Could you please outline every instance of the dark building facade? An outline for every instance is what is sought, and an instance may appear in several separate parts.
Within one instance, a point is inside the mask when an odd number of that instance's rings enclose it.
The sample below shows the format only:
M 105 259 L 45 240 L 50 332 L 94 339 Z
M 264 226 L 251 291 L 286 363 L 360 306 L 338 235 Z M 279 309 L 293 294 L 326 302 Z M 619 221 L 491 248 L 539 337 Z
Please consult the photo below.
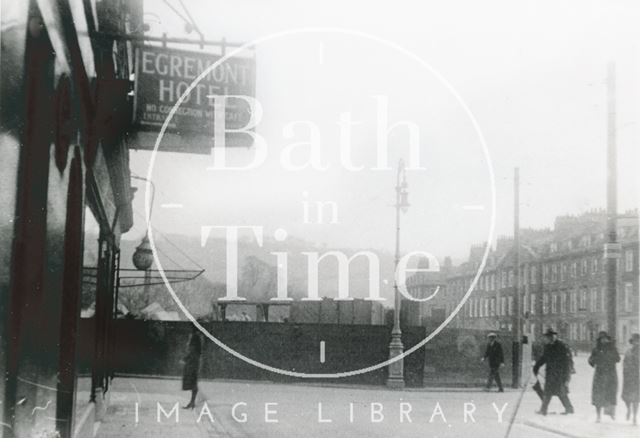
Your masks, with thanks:
M 588 348 L 593 342 L 599 330 L 606 329 L 606 277 L 604 267 L 604 253 L 606 213 L 600 209 L 577 216 L 558 216 L 552 230 L 521 230 L 520 264 L 518 280 L 515 275 L 512 238 L 500 238 L 490 252 L 486 264 L 464 306 L 451 322 L 453 327 L 514 332 L 516 280 L 521 299 L 524 334 L 535 340 L 548 328 L 552 327 L 575 348 Z M 618 220 L 618 236 L 622 250 L 618 263 L 617 298 L 618 331 L 616 338 L 620 344 L 626 343 L 630 335 L 638 332 L 639 295 L 638 212 L 632 211 L 620 216 Z M 420 305 L 423 325 L 450 315 L 471 286 L 478 273 L 485 246 L 472 247 L 468 261 L 448 270 L 445 292 L 437 299 Z M 409 290 L 419 294 L 425 283 L 418 275 L 408 281 Z
M 122 138 L 127 120 L 130 46 L 103 36 L 126 32 L 128 3 L 121 0 L 64 0 L 2 1 L 0 84 L 0 215 L 0 374 L 0 437 L 71 436 L 82 431 L 74 412 L 86 406 L 89 414 L 98 414 L 108 395 L 110 373 L 109 354 L 113 346 L 111 325 L 120 236 L 132 226 L 131 197 L 128 152 Z M 83 248 L 86 244 L 98 246 L 96 299 L 90 393 L 78 400 L 76 363 L 82 282 Z M 84 225 L 89 215 L 99 225 L 99 241 L 84 241 Z

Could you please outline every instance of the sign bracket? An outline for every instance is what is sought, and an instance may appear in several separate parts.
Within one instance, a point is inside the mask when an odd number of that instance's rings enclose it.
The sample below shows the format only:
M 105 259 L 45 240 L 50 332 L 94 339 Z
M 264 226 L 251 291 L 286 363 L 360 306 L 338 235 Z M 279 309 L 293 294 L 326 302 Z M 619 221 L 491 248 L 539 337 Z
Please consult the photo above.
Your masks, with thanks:
M 224 38 L 221 40 L 212 40 L 177 37 L 169 37 L 165 32 L 161 37 L 138 34 L 124 34 L 100 32 L 96 32 L 96 36 L 108 39 L 112 39 L 117 41 L 150 42 L 160 42 L 164 48 L 169 44 L 178 44 L 195 45 L 203 48 L 206 46 L 220 47 L 224 56 L 227 48 L 242 47 L 245 43 L 239 42 L 232 42 L 228 41 Z M 248 50 L 255 50 L 255 46 L 249 46 Z

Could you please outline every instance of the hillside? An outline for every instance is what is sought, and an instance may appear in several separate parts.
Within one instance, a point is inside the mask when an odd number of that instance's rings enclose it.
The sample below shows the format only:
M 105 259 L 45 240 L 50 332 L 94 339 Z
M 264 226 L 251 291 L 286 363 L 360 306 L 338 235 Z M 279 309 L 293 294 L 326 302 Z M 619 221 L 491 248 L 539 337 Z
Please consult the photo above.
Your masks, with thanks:
M 286 252 L 288 256 L 288 284 L 289 296 L 298 299 L 307 296 L 308 290 L 307 256 L 303 252 L 316 252 L 322 254 L 331 250 L 342 251 L 348 258 L 358 250 L 321 248 L 303 240 L 290 238 L 284 244 L 273 240 L 265 240 L 261 248 L 253 241 L 243 240 L 238 241 L 238 295 L 252 301 L 265 301 L 276 296 L 277 284 L 276 257 L 270 252 Z M 196 316 L 204 316 L 210 312 L 212 299 L 224 296 L 226 292 L 226 252 L 225 241 L 221 239 L 210 239 L 205 247 L 201 247 L 199 239 L 178 234 L 165 236 L 158 233 L 154 238 L 162 266 L 164 270 L 183 269 L 194 270 L 205 269 L 204 274 L 195 280 L 175 284 L 174 289 L 187 308 Z M 145 296 L 142 287 L 125 287 L 120 290 L 120 302 L 133 312 L 157 301 L 167 310 L 178 310 L 165 286 L 161 284 L 149 287 L 149 296 Z M 355 298 L 366 298 L 369 293 L 369 278 L 368 261 L 363 257 L 357 257 L 351 264 L 349 272 L 349 294 Z M 318 287 L 320 297 L 337 297 L 338 265 L 332 256 L 320 263 Z M 380 277 L 378 281 L 381 295 L 388 300 L 382 303 L 390 307 L 392 300 L 393 257 L 388 254 L 373 251 L 380 259 Z M 132 255 L 140 241 L 124 238 L 121 244 L 121 269 L 133 268 Z M 89 244 L 85 253 L 85 267 L 95 263 L 96 253 Z M 89 293 L 85 293 L 84 308 L 92 301 Z M 141 280 L 122 280 L 139 284 Z M 158 276 L 153 282 L 162 282 Z

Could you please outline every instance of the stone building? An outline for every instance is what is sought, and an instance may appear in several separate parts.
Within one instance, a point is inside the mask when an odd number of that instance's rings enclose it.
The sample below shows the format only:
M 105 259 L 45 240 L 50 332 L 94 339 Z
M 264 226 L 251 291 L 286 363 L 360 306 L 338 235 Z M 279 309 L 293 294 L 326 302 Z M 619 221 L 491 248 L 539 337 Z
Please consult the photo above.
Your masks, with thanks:
M 576 216 L 557 217 L 553 229 L 521 231 L 519 279 L 515 279 L 513 241 L 509 238 L 499 238 L 495 247 L 490 249 L 484 268 L 480 271 L 485 245 L 473 246 L 467 261 L 450 269 L 446 276 L 446 292 L 437 301 L 421 304 L 422 326 L 430 322 L 429 317 L 439 319 L 450 314 L 469 291 L 469 297 L 451 323 L 453 327 L 514 331 L 516 280 L 521 297 L 524 334 L 533 340 L 538 339 L 546 328 L 551 327 L 558 331 L 563 338 L 577 348 L 589 348 L 598 332 L 606 327 L 606 277 L 604 267 L 604 253 L 606 214 L 603 210 L 595 210 Z M 616 336 L 620 344 L 624 344 L 632 332 L 638 332 L 639 294 L 638 227 L 638 212 L 632 211 L 620 216 L 618 223 L 618 238 L 622 248 L 621 257 L 618 261 L 618 332 Z M 410 290 L 418 291 L 428 283 L 415 276 L 408 281 Z

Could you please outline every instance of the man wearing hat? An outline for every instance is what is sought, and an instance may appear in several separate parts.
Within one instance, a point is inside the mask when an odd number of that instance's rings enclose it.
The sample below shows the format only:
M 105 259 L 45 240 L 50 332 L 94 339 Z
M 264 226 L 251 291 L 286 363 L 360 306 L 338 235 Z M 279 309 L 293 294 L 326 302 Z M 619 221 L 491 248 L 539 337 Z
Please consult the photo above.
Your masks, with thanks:
M 482 361 L 488 360 L 489 366 L 489 374 L 486 386 L 486 390 L 489 390 L 494 379 L 498 387 L 498 392 L 504 392 L 499 372 L 500 368 L 504 366 L 504 358 L 502 346 L 497 340 L 497 334 L 492 332 L 487 335 L 488 339 L 489 339 L 485 353 Z
M 546 365 L 546 377 L 541 409 L 537 413 L 546 415 L 549 403 L 553 395 L 558 396 L 565 409 L 564 414 L 573 414 L 574 410 L 568 396 L 569 391 L 568 386 L 571 374 L 573 371 L 573 359 L 571 350 L 567 345 L 558 339 L 558 333 L 550 327 L 544 334 L 547 341 L 542 356 L 538 359 L 533 368 L 534 375 L 537 375 L 539 370 L 542 365 Z

